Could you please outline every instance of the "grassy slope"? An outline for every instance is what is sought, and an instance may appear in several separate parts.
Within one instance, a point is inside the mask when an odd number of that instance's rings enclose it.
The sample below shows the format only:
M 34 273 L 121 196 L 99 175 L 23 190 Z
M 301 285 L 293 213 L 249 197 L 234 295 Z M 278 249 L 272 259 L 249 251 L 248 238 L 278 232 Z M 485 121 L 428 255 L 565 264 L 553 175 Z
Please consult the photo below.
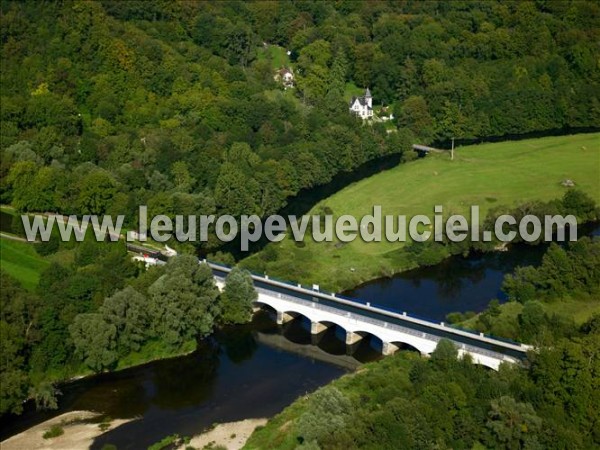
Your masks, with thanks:
M 9 274 L 21 282 L 25 288 L 32 290 L 36 287 L 41 273 L 50 263 L 35 252 L 32 244 L 4 239 L 0 239 L 1 261 L 1 268 Z
M 273 69 L 279 69 L 283 67 L 290 67 L 290 60 L 285 48 L 275 45 L 269 45 L 266 49 L 262 47 L 259 48 L 257 52 L 257 59 L 260 60 L 270 58 Z
M 600 302 L 592 300 L 588 298 L 561 298 L 551 302 L 539 302 L 548 316 L 556 315 L 568 319 L 572 319 L 578 326 L 587 321 L 595 314 L 600 314 Z M 518 321 L 518 317 L 523 308 L 522 304 L 514 301 L 500 305 L 501 314 L 494 319 L 494 323 L 499 329 L 498 333 L 505 337 L 514 337 L 516 332 L 515 325 Z M 465 328 L 472 329 L 476 329 L 476 325 L 479 314 L 456 325 Z
M 351 214 L 358 218 L 368 214 L 374 204 L 382 205 L 383 214 L 405 214 L 409 218 L 416 214 L 425 214 L 433 218 L 433 205 L 443 205 L 445 213 L 468 213 L 470 205 L 480 205 L 482 218 L 489 208 L 499 205 L 515 205 L 532 200 L 548 200 L 561 197 L 566 190 L 559 183 L 566 178 L 573 179 L 578 187 L 600 201 L 600 133 L 582 135 L 554 137 L 462 147 L 456 151 L 454 162 L 445 154 L 438 154 L 403 165 L 351 185 L 316 205 L 310 213 L 315 213 L 325 206 L 332 209 L 334 215 Z M 267 273 L 284 278 L 293 278 L 306 283 L 316 283 L 334 290 L 349 288 L 367 280 L 408 269 L 411 265 L 402 251 L 402 243 L 366 243 L 358 239 L 348 244 L 306 242 L 305 248 L 300 248 L 292 241 L 287 239 L 277 246 L 278 261 L 266 265 Z M 260 254 L 247 259 L 246 264 L 260 258 Z M 287 273 L 290 267 L 294 268 L 294 274 Z
M 347 82 L 345 86 L 344 95 L 344 99 L 348 102 L 351 100 L 352 96 L 360 96 L 364 95 L 365 89 L 364 87 L 359 87 L 355 85 L 355 84 L 351 82 Z

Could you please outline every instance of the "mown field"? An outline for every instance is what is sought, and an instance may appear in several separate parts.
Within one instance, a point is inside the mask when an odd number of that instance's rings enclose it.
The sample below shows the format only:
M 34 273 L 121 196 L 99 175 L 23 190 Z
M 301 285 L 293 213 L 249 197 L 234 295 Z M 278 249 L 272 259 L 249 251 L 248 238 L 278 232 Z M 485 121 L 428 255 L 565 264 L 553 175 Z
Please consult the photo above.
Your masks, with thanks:
M 50 263 L 35 252 L 33 244 L 2 238 L 0 241 L 1 269 L 21 282 L 25 288 L 32 290 L 37 286 L 41 273 Z
M 373 205 L 381 205 L 383 214 L 406 215 L 408 220 L 416 214 L 425 214 L 432 218 L 435 205 L 442 205 L 445 214 L 468 214 L 471 205 L 479 205 L 482 219 L 490 208 L 500 205 L 513 206 L 534 200 L 549 200 L 562 197 L 567 189 L 560 182 L 569 179 L 600 203 L 600 133 L 596 133 L 459 147 L 452 162 L 447 154 L 435 154 L 397 167 L 351 185 L 316 205 L 310 214 L 332 211 L 334 217 L 349 213 L 359 219 L 372 211 Z M 337 291 L 349 288 L 368 280 L 406 270 L 413 266 L 406 256 L 403 243 L 375 242 L 366 243 L 359 238 L 350 243 L 317 243 L 307 240 L 300 245 L 287 238 L 279 244 L 271 244 L 262 252 L 244 260 L 244 265 L 279 277 L 307 283 L 317 283 L 326 288 Z
M 283 67 L 290 67 L 290 59 L 285 48 L 275 45 L 269 45 L 266 48 L 262 47 L 258 49 L 257 54 L 257 59 L 259 60 L 270 59 L 273 69 L 279 69 Z

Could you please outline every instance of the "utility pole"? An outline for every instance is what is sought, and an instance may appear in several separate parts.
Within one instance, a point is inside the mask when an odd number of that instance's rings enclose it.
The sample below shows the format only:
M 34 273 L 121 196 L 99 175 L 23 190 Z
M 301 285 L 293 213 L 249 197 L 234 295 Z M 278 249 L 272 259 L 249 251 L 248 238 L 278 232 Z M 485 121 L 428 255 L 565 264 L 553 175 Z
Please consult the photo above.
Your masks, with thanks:
M 453 160 L 454 154 L 454 142 L 455 138 L 453 137 L 452 138 L 451 156 L 451 160 Z

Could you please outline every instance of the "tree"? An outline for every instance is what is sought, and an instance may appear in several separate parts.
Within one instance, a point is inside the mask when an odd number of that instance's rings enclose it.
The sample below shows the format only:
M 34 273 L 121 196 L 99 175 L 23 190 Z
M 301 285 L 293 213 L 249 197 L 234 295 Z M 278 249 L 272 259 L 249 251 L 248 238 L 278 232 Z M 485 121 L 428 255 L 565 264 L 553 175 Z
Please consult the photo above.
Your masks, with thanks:
M 199 264 L 196 257 L 189 255 L 180 255 L 169 260 L 166 269 L 166 273 L 155 281 L 148 290 L 150 296 L 149 313 L 153 324 L 152 328 L 157 336 L 171 346 L 176 347 L 193 338 L 206 336 L 211 332 L 215 318 L 219 312 L 217 302 L 218 290 L 214 283 L 212 272 L 206 264 Z
M 355 46 L 353 78 L 357 86 L 364 87 L 372 86 L 373 78 L 373 64 L 380 50 L 378 48 L 376 44 L 370 43 L 365 43 Z
M 190 189 L 194 181 L 189 172 L 187 163 L 183 161 L 176 161 L 171 167 L 171 173 L 174 179 L 174 182 L 177 190 L 181 192 L 189 192 Z
M 252 303 L 259 297 L 254 287 L 252 279 L 248 271 L 236 267 L 227 275 L 225 287 L 221 296 L 221 319 L 226 323 L 235 323 L 240 324 L 250 321 L 252 316 Z
M 231 26 L 227 31 L 226 38 L 226 48 L 230 63 L 239 63 L 245 68 L 254 56 L 254 50 L 255 38 L 250 27 L 241 22 Z
M 334 58 L 331 69 L 329 73 L 328 99 L 334 100 L 335 99 L 341 99 L 343 96 L 345 88 L 347 68 L 347 60 L 344 51 L 339 51 Z
M 302 50 L 298 59 L 298 76 L 297 83 L 305 98 L 311 102 L 315 102 L 320 99 L 324 98 L 328 90 L 328 79 L 330 75 L 329 67 L 332 57 L 331 47 L 330 43 L 322 39 L 319 39 L 305 46 Z M 340 75 L 342 70 L 342 62 L 340 59 L 338 68 L 336 69 L 337 75 Z
M 309 442 L 314 441 L 321 442 L 335 430 L 343 428 L 346 424 L 352 410 L 352 405 L 349 399 L 339 390 L 335 387 L 325 387 L 312 394 L 309 400 L 309 409 L 298 418 L 297 429 L 304 442 Z
M 502 289 L 508 296 L 510 300 L 524 303 L 530 300 L 533 300 L 536 294 L 536 283 L 539 278 L 537 270 L 533 267 L 528 266 L 524 267 L 517 267 L 513 274 L 507 274 L 503 280 Z
M 32 161 L 19 161 L 12 166 L 8 175 L 7 181 L 12 186 L 12 205 L 19 211 L 31 211 L 36 201 L 35 193 L 32 188 L 33 182 L 36 176 L 38 169 L 37 165 Z
M 427 144 L 433 139 L 433 120 L 429 112 L 427 102 L 422 96 L 409 96 L 401 105 L 399 111 L 395 111 L 398 118 L 398 126 L 407 128 L 418 138 Z
M 546 317 L 542 305 L 536 301 L 527 301 L 524 305 L 521 313 L 519 314 L 518 319 L 522 337 L 528 341 L 532 338 L 535 337 L 544 326 L 546 322 Z
M 115 325 L 108 323 L 100 313 L 86 313 L 77 315 L 74 320 L 69 329 L 77 354 L 81 356 L 87 366 L 95 372 L 99 372 L 112 367 L 117 362 L 118 356 L 116 349 L 117 345 L 117 331 Z
M 18 414 L 22 411 L 23 403 L 27 396 L 27 391 L 30 380 L 28 373 L 28 358 L 31 345 L 39 339 L 39 323 L 40 301 L 38 297 L 28 292 L 13 278 L 1 270 L 0 275 L 0 381 L 0 414 L 11 412 Z
M 35 400 L 37 410 L 54 409 L 58 409 L 58 403 L 57 398 L 61 393 L 51 382 L 47 381 L 41 381 L 38 385 L 31 387 L 29 392 L 30 396 Z
M 0 349 L 2 357 L 0 363 L 0 384 L 2 388 L 0 391 L 0 413 L 5 413 L 9 412 L 18 413 L 22 412 L 22 404 L 27 392 L 28 379 L 27 374 L 23 369 L 23 362 L 22 354 L 24 350 L 24 342 L 16 326 L 10 324 L 3 318 L 0 322 Z
M 435 350 L 431 354 L 431 361 L 440 366 L 445 367 L 449 367 L 457 361 L 458 355 L 458 351 L 456 347 L 453 342 L 447 339 L 441 339 L 438 343 Z
M 514 398 L 507 396 L 503 396 L 496 400 L 491 400 L 491 407 L 486 425 L 494 439 L 490 442 L 493 447 L 498 441 L 507 449 L 539 448 L 537 433 L 540 431 L 542 421 L 536 414 L 534 409 L 530 404 L 517 402 Z
M 148 337 L 148 329 L 150 325 L 150 319 L 148 315 L 146 298 L 129 285 L 127 287 L 117 292 L 110 297 L 106 298 L 99 312 L 104 318 L 107 323 L 114 325 L 117 335 L 117 346 L 121 355 L 126 355 L 133 351 L 138 351 Z
M 593 199 L 585 193 L 576 189 L 567 191 L 563 197 L 562 202 L 565 214 L 573 214 L 581 221 L 587 221 L 596 220 L 598 217 L 598 209 Z
M 78 212 L 84 214 L 103 214 L 109 209 L 112 199 L 117 192 L 115 183 L 113 179 L 107 172 L 97 170 L 87 174 L 83 178 L 80 183 L 78 199 L 77 200 Z
M 235 216 L 239 216 L 243 214 L 251 215 L 259 212 L 256 200 L 259 196 L 260 189 L 257 183 L 254 179 L 247 177 L 238 167 L 231 163 L 224 163 L 221 168 L 215 189 L 215 200 L 220 209 L 227 213 Z

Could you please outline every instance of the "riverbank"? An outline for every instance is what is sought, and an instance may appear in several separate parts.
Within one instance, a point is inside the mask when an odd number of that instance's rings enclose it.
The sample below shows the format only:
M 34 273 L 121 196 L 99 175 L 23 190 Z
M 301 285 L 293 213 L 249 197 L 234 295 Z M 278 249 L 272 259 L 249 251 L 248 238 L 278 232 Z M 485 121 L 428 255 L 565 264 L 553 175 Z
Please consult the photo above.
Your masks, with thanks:
M 152 342 L 141 348 L 139 352 L 135 352 L 122 359 L 114 370 L 96 373 L 87 368 L 82 365 L 78 370 L 72 368 L 71 372 L 66 367 L 64 372 L 60 374 L 54 373 L 49 374 L 45 379 L 46 382 L 52 383 L 60 394 L 58 397 L 59 406 L 62 403 L 64 391 L 77 383 L 94 383 L 95 381 L 104 377 L 118 377 L 127 372 L 135 369 L 142 370 L 146 367 L 158 362 L 166 362 L 192 355 L 197 349 L 196 341 L 187 341 L 178 351 L 167 351 L 158 347 Z M 26 402 L 32 410 L 35 409 L 33 398 L 29 397 Z M 44 415 L 52 415 L 53 410 L 45 410 Z M 28 431 L 39 426 L 34 419 L 35 426 L 26 429 Z M 19 420 L 20 415 L 15 415 L 11 420 Z M 60 419 L 64 415 L 60 415 L 48 420 Z M 15 432 L 13 430 L 9 435 Z
M 90 411 L 72 411 L 53 418 L 30 428 L 1 442 L 0 447 L 4 450 L 52 450 L 83 449 L 90 448 L 95 438 L 115 428 L 132 420 L 133 419 L 119 419 L 108 422 L 94 422 L 101 414 Z M 53 428 L 57 430 L 62 429 L 63 433 L 55 437 L 44 438 L 44 434 Z
M 248 439 L 257 428 L 263 426 L 268 422 L 268 418 L 258 418 L 254 419 L 249 419 L 233 422 L 218 424 L 212 429 L 192 438 L 188 444 L 180 446 L 177 450 L 184 450 L 190 446 L 196 448 L 201 449 L 221 446 L 229 450 L 238 450 L 243 448 Z
M 272 417 L 300 396 L 312 391 L 345 373 L 344 368 L 293 351 L 286 351 L 276 346 L 277 340 L 263 339 L 281 331 L 268 315 L 260 314 L 248 325 L 220 330 L 210 338 L 200 341 L 198 350 L 190 355 L 157 361 L 128 369 L 80 379 L 60 386 L 59 411 L 37 411 L 29 403 L 22 416 L 15 416 L 3 419 L 3 438 L 22 432 L 48 419 L 51 414 L 59 415 L 70 410 L 93 410 L 114 418 L 139 418 L 98 436 L 92 448 L 99 450 L 110 443 L 120 450 L 146 448 L 170 435 L 193 436 L 210 429 L 213 424 L 235 422 L 248 418 Z M 310 332 L 295 328 L 285 335 L 297 342 L 310 342 Z M 307 345 L 295 344 L 300 351 Z
M 447 154 L 432 155 L 394 168 L 350 185 L 314 206 L 309 214 L 332 214 L 335 218 L 346 213 L 358 218 L 371 214 L 374 203 L 381 205 L 383 215 L 405 215 L 409 218 L 420 213 L 433 218 L 433 205 L 442 205 L 445 214 L 465 214 L 468 218 L 470 205 L 479 205 L 482 219 L 490 209 L 500 206 L 512 207 L 533 201 L 547 201 L 561 198 L 567 190 L 560 182 L 573 179 L 574 185 L 600 203 L 600 151 L 597 145 L 600 134 L 594 133 L 469 146 L 456 149 L 454 161 Z M 280 243 L 271 243 L 266 248 L 242 261 L 242 265 L 260 273 L 265 272 L 272 276 L 304 283 L 315 283 L 328 290 L 339 292 L 373 279 L 390 276 L 417 267 L 416 263 L 407 250 L 407 243 L 365 242 L 360 239 L 347 243 L 337 241 L 316 243 L 308 239 L 298 244 L 288 237 Z

